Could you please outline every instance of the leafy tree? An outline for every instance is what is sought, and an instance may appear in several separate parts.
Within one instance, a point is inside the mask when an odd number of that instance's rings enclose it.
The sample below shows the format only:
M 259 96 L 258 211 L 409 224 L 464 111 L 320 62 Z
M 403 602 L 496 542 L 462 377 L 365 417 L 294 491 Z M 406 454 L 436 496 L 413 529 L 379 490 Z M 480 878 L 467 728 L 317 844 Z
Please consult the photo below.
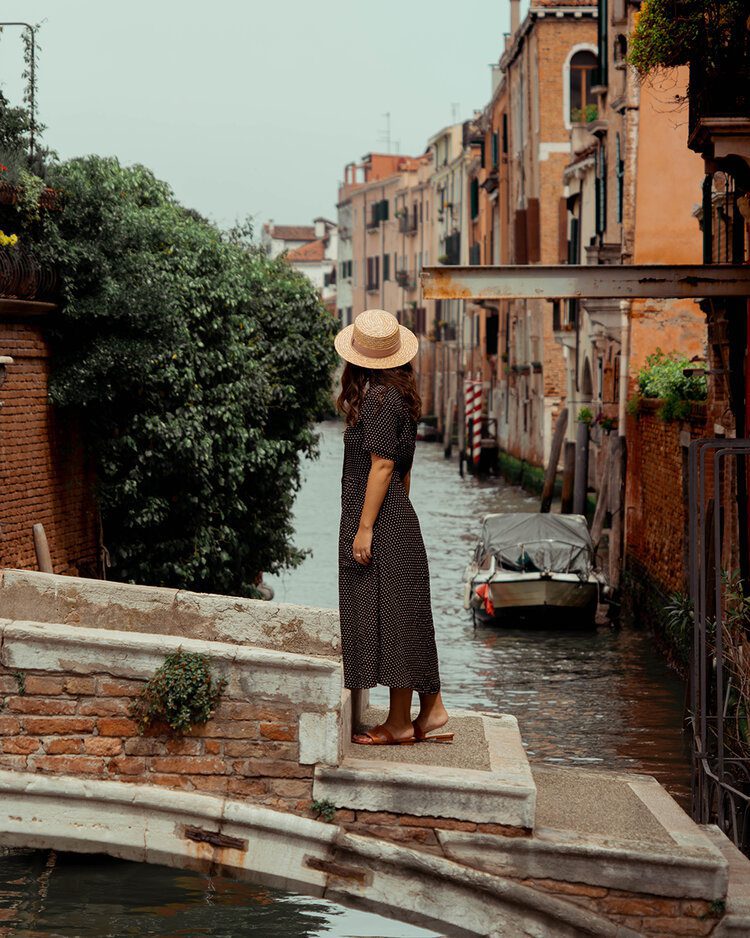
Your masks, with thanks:
M 309 282 L 282 259 L 273 261 L 247 243 L 246 230 L 225 233 L 177 202 L 168 186 L 142 166 L 124 167 L 114 158 L 85 157 L 49 167 L 49 180 L 62 194 L 62 210 L 44 214 L 36 251 L 60 271 L 63 304 L 57 323 L 51 395 L 54 404 L 79 413 L 96 465 L 104 535 L 116 578 L 252 596 L 257 573 L 299 563 L 302 555 L 292 544 L 291 507 L 300 483 L 300 458 L 315 455 L 317 439 L 311 423 L 327 409 L 334 356 L 332 341 L 335 325 Z

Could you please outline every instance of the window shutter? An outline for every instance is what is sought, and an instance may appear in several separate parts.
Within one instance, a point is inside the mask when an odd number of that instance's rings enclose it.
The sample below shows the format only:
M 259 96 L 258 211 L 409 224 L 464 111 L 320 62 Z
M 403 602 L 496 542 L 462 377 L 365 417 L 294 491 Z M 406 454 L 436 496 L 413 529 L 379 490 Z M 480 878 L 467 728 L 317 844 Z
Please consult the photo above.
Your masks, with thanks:
M 471 217 L 476 218 L 479 213 L 479 188 L 478 179 L 475 178 L 471 180 L 470 191 L 470 197 Z
M 383 282 L 390 280 L 390 254 L 384 254 L 382 267 L 383 271 Z
M 528 263 L 539 263 L 540 259 L 540 206 L 539 199 L 535 198 L 528 199 L 526 219 L 527 221 L 527 249 Z
M 492 137 L 492 164 L 493 168 L 498 166 L 499 160 L 498 143 L 499 145 L 499 136 L 497 132 L 493 132 Z

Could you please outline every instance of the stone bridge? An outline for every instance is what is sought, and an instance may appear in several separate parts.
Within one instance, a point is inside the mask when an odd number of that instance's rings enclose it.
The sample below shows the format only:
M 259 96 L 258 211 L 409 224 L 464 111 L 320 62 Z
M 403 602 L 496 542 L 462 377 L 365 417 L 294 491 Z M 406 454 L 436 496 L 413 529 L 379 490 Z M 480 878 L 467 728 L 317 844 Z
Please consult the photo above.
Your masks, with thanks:
M 5 569 L 0 586 L 0 845 L 92 852 L 246 878 L 420 924 L 450 936 L 521 936 L 750 935 L 750 864 L 715 827 L 697 827 L 652 777 L 529 764 L 513 716 L 471 712 L 453 715 L 454 745 L 367 749 L 349 745 L 352 724 L 371 718 L 365 693 L 355 700 L 343 687 L 338 651 L 338 621 L 333 611 Z M 229 683 L 213 719 L 182 738 L 138 733 L 129 716 L 130 702 L 171 650 L 203 652 Z

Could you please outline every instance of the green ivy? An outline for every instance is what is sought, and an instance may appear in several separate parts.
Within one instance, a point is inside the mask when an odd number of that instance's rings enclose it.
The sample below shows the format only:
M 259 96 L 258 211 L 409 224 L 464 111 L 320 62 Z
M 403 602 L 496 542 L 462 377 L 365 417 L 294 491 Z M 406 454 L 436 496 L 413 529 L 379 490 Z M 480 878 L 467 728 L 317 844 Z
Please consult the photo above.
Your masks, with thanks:
M 213 678 L 210 672 L 208 659 L 204 656 L 179 650 L 168 656 L 164 662 L 131 705 L 131 715 L 138 725 L 139 732 L 143 733 L 153 724 L 165 723 L 176 734 L 183 734 L 190 731 L 193 726 L 205 724 L 211 717 L 226 686 L 226 680 Z
M 258 573 L 298 564 L 304 555 L 292 545 L 292 505 L 300 483 L 300 458 L 316 454 L 317 437 L 312 425 L 329 407 L 336 323 L 322 305 L 312 284 L 282 259 L 271 260 L 251 244 L 247 228 L 225 233 L 176 201 L 169 187 L 142 166 L 123 167 L 114 158 L 86 157 L 50 167 L 49 180 L 62 194 L 62 211 L 45 213 L 36 252 L 60 272 L 63 308 L 55 320 L 54 367 L 50 386 L 52 403 L 77 415 L 95 463 L 104 535 L 116 579 L 251 596 Z

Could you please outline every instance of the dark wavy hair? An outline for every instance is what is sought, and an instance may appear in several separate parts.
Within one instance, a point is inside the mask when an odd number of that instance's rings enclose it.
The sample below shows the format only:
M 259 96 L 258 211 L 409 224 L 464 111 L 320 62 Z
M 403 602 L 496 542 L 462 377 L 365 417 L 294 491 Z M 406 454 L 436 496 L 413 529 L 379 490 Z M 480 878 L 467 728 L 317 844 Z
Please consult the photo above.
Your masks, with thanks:
M 341 384 L 341 392 L 336 403 L 337 408 L 345 418 L 348 426 L 354 426 L 359 418 L 361 406 L 368 387 L 378 385 L 395 387 L 401 395 L 408 411 L 415 421 L 420 420 L 422 403 L 418 392 L 413 368 L 411 362 L 395 368 L 381 369 L 368 369 L 347 362 L 342 375 Z

